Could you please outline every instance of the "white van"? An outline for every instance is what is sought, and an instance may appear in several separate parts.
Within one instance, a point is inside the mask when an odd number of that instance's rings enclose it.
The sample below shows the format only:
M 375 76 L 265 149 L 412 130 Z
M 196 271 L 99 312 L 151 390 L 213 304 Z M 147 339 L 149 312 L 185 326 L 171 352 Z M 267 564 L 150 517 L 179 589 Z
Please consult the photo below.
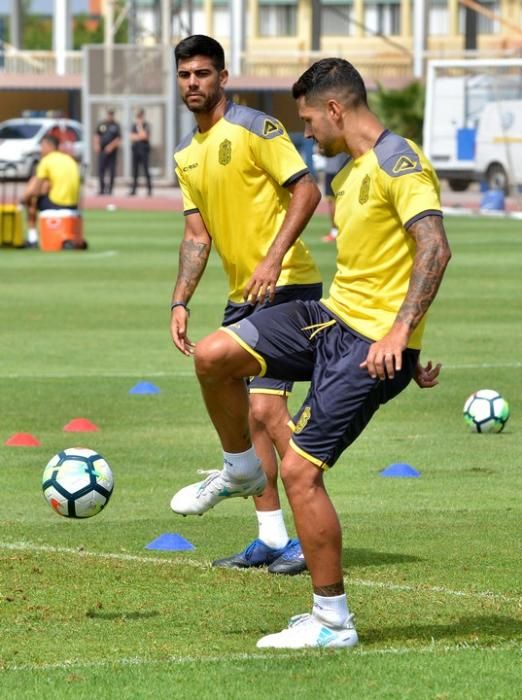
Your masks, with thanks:
M 511 189 L 522 185 L 522 100 L 500 100 L 491 102 L 484 107 L 479 119 L 476 132 L 475 151 L 475 167 L 476 177 L 487 184 L 488 189 L 502 190 L 507 195 Z

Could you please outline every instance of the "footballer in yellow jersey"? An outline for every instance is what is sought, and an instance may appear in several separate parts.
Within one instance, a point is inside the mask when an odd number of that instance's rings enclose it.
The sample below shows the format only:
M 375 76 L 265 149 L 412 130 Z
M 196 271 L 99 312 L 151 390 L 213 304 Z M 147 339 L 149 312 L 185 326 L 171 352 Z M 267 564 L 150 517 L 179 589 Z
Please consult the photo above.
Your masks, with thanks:
M 256 266 L 266 255 L 285 218 L 291 196 L 287 187 L 308 172 L 305 164 L 278 120 L 254 109 L 228 101 L 223 118 L 202 134 L 197 128 L 175 150 L 176 173 L 183 195 L 184 215 L 199 212 L 222 260 L 229 282 L 229 301 L 242 303 L 245 288 Z M 299 238 L 284 256 L 277 286 L 316 284 L 320 282 L 320 273 L 303 242 Z
M 171 303 L 171 335 L 175 346 L 186 355 L 197 352 L 197 347 L 188 337 L 189 313 L 187 305 L 202 277 L 212 246 L 220 255 L 229 283 L 228 297 L 222 325 L 229 327 L 268 308 L 296 299 L 319 300 L 322 293 L 320 274 L 307 249 L 299 238 L 320 200 L 320 191 L 280 122 L 272 116 L 227 100 L 224 88 L 228 79 L 223 48 L 213 37 L 194 35 L 180 41 L 175 50 L 178 89 L 182 100 L 195 117 L 196 127 L 177 147 L 174 156 L 178 180 L 183 194 L 185 223 L 183 239 L 180 246 L 178 272 Z M 306 565 L 298 540 L 289 538 L 279 500 L 277 452 L 281 456 L 287 448 L 290 436 L 287 396 L 293 384 L 285 378 L 255 377 L 248 382 L 249 420 L 254 439 L 256 457 L 262 464 L 266 479 L 261 479 L 251 494 L 255 497 L 259 534 L 242 552 L 213 562 L 213 566 L 246 568 L 267 565 L 269 572 L 290 575 L 305 571 Z
M 351 159 L 336 176 L 332 184 L 336 199 L 335 219 L 339 232 L 337 239 L 337 271 L 330 289 L 329 297 L 323 301 L 324 305 L 354 330 L 372 340 L 379 340 L 390 330 L 406 295 L 415 252 L 415 243 L 407 229 L 420 217 L 431 215 L 442 216 L 438 179 L 431 165 L 416 144 L 386 130 L 379 138 L 374 147 L 356 159 Z M 408 347 L 420 349 L 426 314 L 410 336 Z
M 80 170 L 78 164 L 71 155 L 58 151 L 59 141 L 54 135 L 48 134 L 42 139 L 40 147 L 41 159 L 37 167 L 35 175 L 28 181 L 21 199 L 27 208 L 27 221 L 28 225 L 26 247 L 38 247 L 38 234 L 36 226 L 37 216 L 37 211 L 53 209 L 75 209 L 79 206 L 80 186 Z
M 63 208 L 75 208 L 78 206 L 80 185 L 80 172 L 78 164 L 71 155 L 56 150 L 52 150 L 43 157 L 38 164 L 36 171 L 36 177 L 40 180 L 46 180 L 49 184 L 49 188 L 48 197 L 51 202 Z

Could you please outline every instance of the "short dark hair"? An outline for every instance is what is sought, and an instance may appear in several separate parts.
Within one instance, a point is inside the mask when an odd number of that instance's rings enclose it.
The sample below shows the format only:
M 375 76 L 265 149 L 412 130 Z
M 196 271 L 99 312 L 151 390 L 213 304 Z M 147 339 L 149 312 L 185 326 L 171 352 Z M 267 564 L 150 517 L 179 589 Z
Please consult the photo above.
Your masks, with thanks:
M 56 151 L 59 147 L 60 143 L 59 139 L 55 136 L 51 134 L 46 134 L 42 139 L 42 141 L 45 141 L 52 145 Z
M 309 102 L 318 96 L 329 92 L 334 93 L 342 99 L 351 107 L 357 107 L 361 105 L 368 106 L 366 88 L 360 74 L 350 62 L 340 58 L 325 58 L 315 63 L 302 74 L 292 88 L 292 94 L 294 98 L 304 97 Z
M 225 57 L 223 48 L 220 43 L 211 37 L 204 35 L 192 35 L 178 42 L 175 48 L 175 52 L 176 68 L 181 60 L 191 58 L 195 56 L 200 55 L 210 58 L 214 67 L 219 71 L 225 69 Z

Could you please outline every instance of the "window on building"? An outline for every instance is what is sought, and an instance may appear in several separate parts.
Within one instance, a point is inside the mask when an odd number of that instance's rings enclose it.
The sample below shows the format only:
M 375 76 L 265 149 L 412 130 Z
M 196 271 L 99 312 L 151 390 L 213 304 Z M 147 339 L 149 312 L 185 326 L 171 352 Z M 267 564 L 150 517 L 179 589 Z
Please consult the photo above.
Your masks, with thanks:
M 353 11 L 352 5 L 345 3 L 327 3 L 323 2 L 321 5 L 321 21 L 322 33 L 326 36 L 345 36 L 354 34 L 352 21 Z
M 297 8 L 296 4 L 268 3 L 264 3 L 259 5 L 259 35 L 267 37 L 284 36 L 295 36 L 297 32 Z
M 206 30 L 206 20 L 203 9 L 198 4 L 192 7 L 192 12 L 191 16 L 186 9 L 173 15 L 172 26 L 173 36 L 183 38 L 190 34 L 205 34 Z
M 439 2 L 432 2 L 429 7 L 428 22 L 429 32 L 430 36 L 445 36 L 449 34 L 449 16 L 447 3 L 439 0 Z
M 400 0 L 391 0 L 388 2 L 365 2 L 364 7 L 364 23 L 367 33 L 371 34 L 400 35 Z
M 449 34 L 449 14 L 446 0 L 432 0 L 429 11 L 429 21 L 428 19 L 429 32 L 431 36 L 444 36 Z M 500 32 L 500 23 L 493 20 L 477 12 L 477 34 L 495 34 Z M 500 2 L 497 0 L 481 0 L 480 4 L 486 9 L 495 14 L 500 16 Z M 465 29 L 466 7 L 461 7 L 459 11 L 459 32 L 464 35 Z
M 212 14 L 213 36 L 228 37 L 230 34 L 231 19 L 230 18 L 229 5 L 220 5 L 214 4 Z
M 477 20 L 477 34 L 495 34 L 500 32 L 500 23 L 490 18 L 478 13 Z M 500 2 L 493 0 L 481 0 L 480 4 L 486 9 L 496 15 L 500 16 L 501 14 Z M 459 19 L 459 31 L 464 34 L 465 28 L 465 16 L 466 8 L 462 7 L 460 10 Z

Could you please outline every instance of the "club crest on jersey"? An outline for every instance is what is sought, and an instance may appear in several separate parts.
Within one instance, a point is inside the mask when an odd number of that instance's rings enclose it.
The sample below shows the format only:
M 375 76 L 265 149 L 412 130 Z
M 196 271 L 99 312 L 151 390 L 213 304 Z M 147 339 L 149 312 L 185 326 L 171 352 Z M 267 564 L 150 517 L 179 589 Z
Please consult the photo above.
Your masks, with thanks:
M 397 174 L 406 172 L 411 170 L 415 170 L 418 165 L 418 161 L 412 159 L 408 157 L 403 155 L 397 161 L 392 169 L 393 173 Z
M 263 130 L 263 135 L 265 136 L 269 136 L 274 133 L 280 131 L 280 128 L 278 124 L 268 119 L 266 119 L 264 123 Z
M 221 165 L 227 165 L 231 160 L 231 140 L 225 139 L 219 146 L 218 160 Z
M 311 408 L 307 405 L 303 410 L 295 426 L 294 434 L 299 434 L 306 426 L 310 419 L 311 415 Z
M 369 175 L 366 175 L 363 179 L 361 185 L 359 193 L 359 203 L 362 205 L 366 203 L 369 199 L 370 179 Z

